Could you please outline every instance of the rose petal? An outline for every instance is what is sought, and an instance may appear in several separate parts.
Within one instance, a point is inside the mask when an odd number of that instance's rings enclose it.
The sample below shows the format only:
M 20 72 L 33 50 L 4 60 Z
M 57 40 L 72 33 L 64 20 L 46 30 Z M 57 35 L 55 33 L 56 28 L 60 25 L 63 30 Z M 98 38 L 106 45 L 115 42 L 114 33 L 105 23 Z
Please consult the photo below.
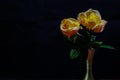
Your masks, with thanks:
M 73 18 L 69 18 L 67 19 L 63 19 L 60 26 L 60 30 L 61 30 L 63 34 L 69 37 L 74 35 L 79 31 L 77 30 L 81 29 L 80 23 L 75 19 Z
M 101 20 L 101 16 L 99 11 L 97 10 L 95 10 L 91 8 L 87 10 L 86 13 L 91 12 L 95 13 Z
M 102 22 L 94 27 L 92 28 L 93 32 L 99 33 L 103 31 L 105 26 L 107 22 L 108 21 L 102 20 Z
M 83 12 L 82 12 L 78 14 L 77 19 L 80 23 L 81 24 L 84 26 L 87 26 L 88 21 L 87 23 L 87 17 L 85 13 Z

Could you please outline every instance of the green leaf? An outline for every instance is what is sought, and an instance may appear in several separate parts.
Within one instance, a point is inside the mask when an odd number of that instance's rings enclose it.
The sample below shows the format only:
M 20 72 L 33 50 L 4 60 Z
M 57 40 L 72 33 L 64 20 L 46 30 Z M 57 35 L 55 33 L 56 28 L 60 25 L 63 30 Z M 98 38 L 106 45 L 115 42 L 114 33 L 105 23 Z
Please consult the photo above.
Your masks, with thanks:
M 101 45 L 100 47 L 103 48 L 112 49 L 116 50 L 115 49 L 113 46 L 107 45 Z
M 91 47 L 95 48 L 99 48 L 103 43 L 102 41 L 96 41 L 92 42 L 88 45 Z
M 80 50 L 78 49 L 71 49 L 70 54 L 70 59 L 74 59 L 78 57 L 80 53 Z
M 101 41 L 95 41 L 94 44 L 101 45 L 102 45 L 103 42 Z

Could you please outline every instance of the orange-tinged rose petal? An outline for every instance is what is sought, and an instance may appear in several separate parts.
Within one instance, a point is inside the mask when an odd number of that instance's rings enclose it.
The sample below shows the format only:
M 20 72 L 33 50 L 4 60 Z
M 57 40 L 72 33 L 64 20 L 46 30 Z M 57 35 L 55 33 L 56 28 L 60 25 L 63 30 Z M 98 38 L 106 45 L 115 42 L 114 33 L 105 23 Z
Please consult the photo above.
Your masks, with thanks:
M 79 13 L 77 18 L 80 23 L 84 26 L 87 26 L 88 21 L 87 23 L 87 17 L 85 13 L 84 12 L 80 12 L 82 13 Z
M 69 31 L 62 31 L 63 34 L 69 37 L 74 35 L 79 31 L 77 30 L 71 30 L 73 31 L 67 30 Z
M 98 10 L 90 9 L 87 10 L 87 11 L 79 13 L 77 18 L 80 23 L 84 26 L 85 26 L 86 29 L 94 32 L 102 32 L 103 28 L 104 29 L 103 25 L 104 27 L 106 23 L 107 22 L 103 20 L 102 21 L 101 16 Z
M 91 29 L 94 31 L 92 32 L 99 33 L 103 31 L 105 26 L 107 22 L 108 21 L 102 20 L 102 22 Z
M 61 23 L 60 28 L 63 34 L 69 37 L 75 35 L 78 31 L 78 30 L 83 28 L 80 27 L 80 23 L 75 19 L 73 18 L 69 18 L 67 19 L 63 19 Z
M 94 22 L 88 22 L 87 26 L 85 27 L 90 30 L 91 30 L 92 27 L 96 25 L 96 23 Z

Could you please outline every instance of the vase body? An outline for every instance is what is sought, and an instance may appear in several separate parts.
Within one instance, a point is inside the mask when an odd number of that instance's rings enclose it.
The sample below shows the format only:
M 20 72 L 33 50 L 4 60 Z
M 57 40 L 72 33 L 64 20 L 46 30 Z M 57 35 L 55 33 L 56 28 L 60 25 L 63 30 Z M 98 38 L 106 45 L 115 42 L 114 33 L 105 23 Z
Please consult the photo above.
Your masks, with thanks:
M 94 80 L 93 74 L 92 71 L 92 66 L 93 58 L 95 50 L 94 48 L 90 48 L 89 50 L 88 48 L 88 53 L 86 61 L 86 74 L 84 80 Z

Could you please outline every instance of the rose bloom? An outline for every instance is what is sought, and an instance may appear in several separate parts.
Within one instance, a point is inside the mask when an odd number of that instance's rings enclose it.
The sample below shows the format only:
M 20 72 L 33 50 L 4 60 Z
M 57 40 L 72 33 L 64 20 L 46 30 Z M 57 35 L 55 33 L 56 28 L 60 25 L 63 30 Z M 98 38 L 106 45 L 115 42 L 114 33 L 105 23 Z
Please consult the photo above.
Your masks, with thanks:
M 63 19 L 61 22 L 60 29 L 64 35 L 70 37 L 74 35 L 78 32 L 79 29 L 83 29 L 82 28 L 80 25 L 80 24 L 76 19 L 72 18 L 66 18 L 68 19 Z
M 106 21 L 102 19 L 100 14 L 97 10 L 89 9 L 85 12 L 83 12 L 79 13 L 77 18 L 78 20 L 82 25 L 86 27 L 86 29 L 87 29 L 94 32 L 98 33 L 103 31 L 105 26 L 107 22 L 108 21 Z

